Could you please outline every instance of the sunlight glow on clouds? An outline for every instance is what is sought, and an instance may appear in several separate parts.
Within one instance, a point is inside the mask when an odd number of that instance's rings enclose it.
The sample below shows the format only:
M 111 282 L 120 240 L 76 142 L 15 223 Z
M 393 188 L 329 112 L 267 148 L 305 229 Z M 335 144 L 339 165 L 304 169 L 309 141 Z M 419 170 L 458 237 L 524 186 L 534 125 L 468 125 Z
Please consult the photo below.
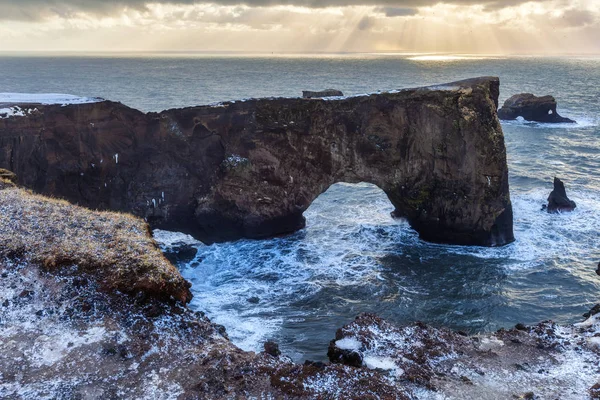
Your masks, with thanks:
M 217 3 L 202 3 L 191 0 L 165 0 L 148 3 L 143 0 L 115 0 L 108 2 L 97 0 L 20 0 L 14 1 L 0 0 L 0 50 L 113 51 L 240 51 L 294 52 L 383 51 L 481 53 L 600 53 L 600 0 L 545 0 L 524 2 L 517 0 L 449 0 L 443 3 L 432 0 L 317 0 L 307 1 L 279 0 L 222 0 Z

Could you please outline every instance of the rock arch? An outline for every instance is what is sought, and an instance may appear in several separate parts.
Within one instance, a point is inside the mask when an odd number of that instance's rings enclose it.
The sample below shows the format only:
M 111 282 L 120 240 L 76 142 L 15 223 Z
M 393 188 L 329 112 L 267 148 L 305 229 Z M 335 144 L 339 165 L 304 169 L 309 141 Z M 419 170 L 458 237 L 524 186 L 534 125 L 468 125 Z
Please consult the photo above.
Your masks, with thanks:
M 156 227 L 186 231 L 207 242 L 244 238 L 263 238 L 294 231 L 304 226 L 303 213 L 317 196 L 336 182 L 369 182 L 382 188 L 395 208 L 395 215 L 406 218 L 425 240 L 447 243 L 490 246 L 507 244 L 513 240 L 512 219 L 504 138 L 496 113 L 499 84 L 498 78 L 485 77 L 438 86 L 335 99 L 278 98 L 249 100 L 145 114 L 114 102 L 58 106 L 37 106 L 37 110 L 22 117 L 0 119 L 0 166 L 15 171 L 23 184 L 43 193 L 61 196 L 85 206 L 129 211 L 144 217 Z

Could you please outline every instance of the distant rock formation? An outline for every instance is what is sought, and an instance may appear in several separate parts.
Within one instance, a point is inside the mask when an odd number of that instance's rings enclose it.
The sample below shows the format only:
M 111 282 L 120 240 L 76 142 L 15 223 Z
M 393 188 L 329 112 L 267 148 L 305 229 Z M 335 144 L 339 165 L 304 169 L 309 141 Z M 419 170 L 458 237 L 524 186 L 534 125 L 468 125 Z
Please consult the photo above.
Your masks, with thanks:
M 555 177 L 554 180 L 554 188 L 550 194 L 548 198 L 548 205 L 543 207 L 550 213 L 554 213 L 568 211 L 573 211 L 576 207 L 576 203 L 567 197 L 565 187 L 563 182 L 559 179 Z
M 557 103 L 554 97 L 549 95 L 538 97 L 529 93 L 515 94 L 505 101 L 502 107 L 498 111 L 498 117 L 503 120 L 514 120 L 520 116 L 528 121 L 532 121 L 550 123 L 575 123 L 575 121 L 565 117 L 560 116 L 556 111 Z
M 0 119 L 0 167 L 12 170 L 19 176 L 19 183 L 40 193 L 61 197 L 88 208 L 127 211 L 146 219 L 152 227 L 189 233 L 206 243 L 243 238 L 264 238 L 295 231 L 305 226 L 303 213 L 318 196 L 336 182 L 369 182 L 382 188 L 395 208 L 394 215 L 405 218 L 424 240 L 451 244 L 494 246 L 507 244 L 514 240 L 504 136 L 496 114 L 499 78 L 485 77 L 438 86 L 335 99 L 271 98 L 222 103 L 217 105 L 193 107 L 146 114 L 112 101 L 67 105 L 35 105 L 36 112 L 26 112 L 32 105 L 20 105 L 24 115 Z
M 336 97 L 343 96 L 343 95 L 342 91 L 334 89 L 326 89 L 322 91 L 303 91 L 303 98 L 317 98 L 332 97 Z

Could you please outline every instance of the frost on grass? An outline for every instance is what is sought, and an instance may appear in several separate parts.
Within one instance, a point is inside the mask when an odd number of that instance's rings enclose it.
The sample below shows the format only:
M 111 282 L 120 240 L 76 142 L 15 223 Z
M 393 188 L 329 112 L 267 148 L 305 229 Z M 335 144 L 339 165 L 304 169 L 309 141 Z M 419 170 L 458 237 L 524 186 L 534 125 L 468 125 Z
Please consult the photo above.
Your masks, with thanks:
M 183 302 L 190 301 L 189 285 L 174 266 L 162 255 L 145 222 L 128 214 L 90 211 L 61 200 L 50 199 L 4 183 L 0 187 L 0 256 L 34 263 L 49 271 L 56 271 L 75 266 L 80 270 L 93 274 L 106 289 L 132 293 L 143 292 L 149 295 L 166 299 L 173 298 Z

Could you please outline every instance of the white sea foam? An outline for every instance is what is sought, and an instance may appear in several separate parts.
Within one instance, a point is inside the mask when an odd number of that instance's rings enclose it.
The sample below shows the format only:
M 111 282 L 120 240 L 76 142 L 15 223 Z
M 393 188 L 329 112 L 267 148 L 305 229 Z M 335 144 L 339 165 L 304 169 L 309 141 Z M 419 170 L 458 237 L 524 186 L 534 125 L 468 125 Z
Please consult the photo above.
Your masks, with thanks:
M 448 251 L 457 254 L 466 254 L 487 259 L 494 258 L 512 260 L 506 263 L 507 267 L 513 269 L 527 268 L 543 263 L 547 260 L 559 257 L 575 256 L 579 257 L 600 246 L 600 237 L 596 234 L 600 221 L 600 200 L 594 192 L 569 191 L 568 196 L 577 203 L 577 208 L 572 212 L 550 214 L 541 209 L 543 204 L 547 204 L 548 189 L 541 188 L 522 193 L 511 195 L 513 205 L 515 242 L 507 246 L 496 248 L 480 248 L 447 246 Z
M 306 213 L 308 228 L 291 236 L 260 241 L 244 240 L 207 246 L 195 241 L 199 250 L 196 259 L 182 269 L 183 276 L 193 283 L 193 307 L 206 312 L 213 321 L 225 326 L 234 343 L 247 350 L 261 351 L 264 340 L 275 337 L 302 343 L 318 334 L 300 327 L 343 311 L 349 320 L 362 311 L 380 311 L 372 307 L 380 299 L 389 305 L 396 301 L 399 307 L 410 307 L 412 312 L 422 306 L 421 299 L 434 299 L 431 286 L 418 277 L 435 263 L 443 262 L 446 255 L 461 255 L 482 259 L 481 266 L 471 268 L 471 274 L 489 264 L 498 264 L 510 274 L 529 270 L 544 269 L 551 260 L 582 256 L 600 246 L 596 228 L 600 223 L 600 202 L 593 193 L 578 190 L 568 191 L 579 207 L 572 213 L 552 214 L 541 211 L 550 189 L 544 188 L 513 194 L 516 243 L 498 248 L 438 245 L 421 241 L 406 222 L 394 220 L 388 214 L 393 208 L 382 191 L 370 184 L 338 184 L 312 204 Z M 396 265 L 418 258 L 414 268 L 423 265 L 424 271 L 395 273 L 384 261 L 392 256 Z M 485 326 L 489 319 L 466 308 L 455 320 L 461 320 L 469 326 Z M 166 245 L 184 240 L 181 236 L 156 230 L 155 236 Z M 282 349 L 290 354 L 297 351 L 294 344 L 288 347 L 282 342 Z M 540 292 L 536 295 L 540 299 L 557 293 Z M 329 341 L 339 324 L 330 328 Z M 487 290 L 482 281 L 482 289 L 475 285 L 472 290 Z M 473 281 L 474 277 L 464 276 L 465 282 Z M 451 315 L 457 315 L 454 302 L 452 308 Z M 187 236 L 187 241 L 193 245 L 194 240 Z
M 512 126 L 539 129 L 578 129 L 583 128 L 596 127 L 600 125 L 600 120 L 596 117 L 570 113 L 568 111 L 564 110 L 559 112 L 562 116 L 570 118 L 576 121 L 575 123 L 545 123 L 525 120 L 524 118 L 519 116 L 516 120 L 502 120 L 501 123 L 504 126 Z
M 364 365 L 369 368 L 372 369 L 394 370 L 398 370 L 400 376 L 403 372 L 398 367 L 392 358 L 388 357 L 369 356 L 365 356 L 363 360 Z

